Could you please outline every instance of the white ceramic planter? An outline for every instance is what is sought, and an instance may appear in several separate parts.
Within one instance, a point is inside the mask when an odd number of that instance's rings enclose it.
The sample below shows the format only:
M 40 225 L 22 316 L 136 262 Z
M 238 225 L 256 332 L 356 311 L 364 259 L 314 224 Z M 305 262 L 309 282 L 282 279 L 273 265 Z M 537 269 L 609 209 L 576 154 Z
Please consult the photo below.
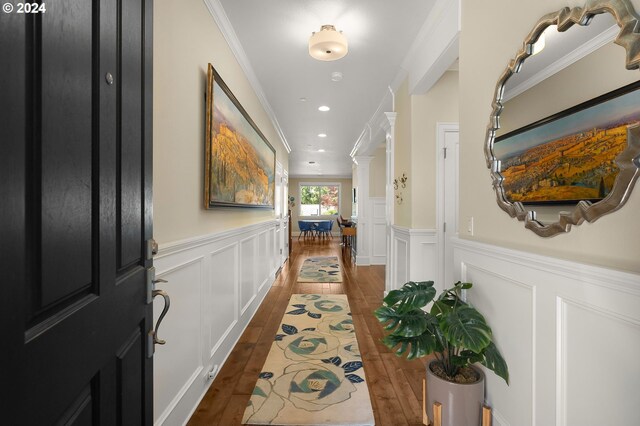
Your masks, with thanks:
M 427 390 L 427 413 L 431 422 L 433 422 L 433 406 L 434 402 L 439 402 L 442 406 L 442 426 L 480 426 L 482 417 L 482 407 L 484 403 L 484 373 L 477 368 L 473 368 L 480 374 L 480 380 L 472 384 L 459 384 L 450 382 L 442 379 L 434 374 L 428 365 L 426 374 Z

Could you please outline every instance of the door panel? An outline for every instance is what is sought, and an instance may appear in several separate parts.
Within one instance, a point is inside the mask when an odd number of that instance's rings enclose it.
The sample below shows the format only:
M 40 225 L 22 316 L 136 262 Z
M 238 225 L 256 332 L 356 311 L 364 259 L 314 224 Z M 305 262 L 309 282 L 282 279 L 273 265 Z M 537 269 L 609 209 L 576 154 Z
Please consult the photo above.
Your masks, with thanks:
M 142 170 L 140 166 L 143 152 L 140 148 L 140 139 L 143 135 L 142 130 L 143 124 L 139 118 L 142 113 L 142 97 L 130 95 L 142 93 L 143 84 L 142 65 L 142 41 L 143 29 L 140 25 L 142 14 L 142 0 L 121 2 L 123 36 L 118 47 L 121 54 L 120 65 L 119 108 L 118 117 L 120 128 L 119 136 L 120 166 L 122 175 L 119 185 L 119 219 L 122 223 L 119 248 L 119 266 L 123 268 L 141 260 L 143 248 L 140 244 L 142 231 Z
M 0 265 L 8 281 L 0 305 L 0 339 L 5 345 L 0 352 L 0 372 L 0 423 L 34 425 L 65 424 L 152 424 L 152 361 L 147 337 L 152 325 L 152 305 L 147 303 L 146 275 L 152 261 L 145 256 L 145 241 L 151 238 L 151 25 L 152 13 L 149 0 L 58 0 L 41 15 L 3 14 L 0 18 L 0 56 L 13 59 L 0 63 L 0 187 L 8 208 L 0 207 Z M 106 77 L 108 73 L 114 77 L 110 85 Z
M 40 292 L 35 295 L 35 306 L 40 309 L 63 301 L 74 293 L 91 284 L 92 278 L 91 245 L 92 221 L 91 195 L 93 178 L 92 155 L 96 141 L 92 136 L 92 112 L 96 110 L 95 98 L 82 95 L 92 91 L 92 66 L 99 52 L 92 50 L 92 6 L 90 2 L 80 2 L 70 7 L 69 2 L 63 2 L 60 7 L 52 7 L 45 19 L 34 19 L 34 44 L 41 49 L 41 56 L 34 55 L 32 68 L 35 78 L 32 89 L 42 102 L 31 102 L 31 115 L 35 119 L 32 143 L 33 157 L 47 160 L 31 163 L 31 171 L 34 181 L 32 205 L 41 203 L 39 217 L 34 217 L 33 225 L 41 229 L 41 259 L 36 258 L 31 261 L 42 264 Z M 58 26 L 71 20 L 76 23 L 61 33 Z M 63 273 L 67 276 L 64 282 L 57 282 L 56 277 Z M 58 250 L 59 246 L 65 246 L 65 251 Z

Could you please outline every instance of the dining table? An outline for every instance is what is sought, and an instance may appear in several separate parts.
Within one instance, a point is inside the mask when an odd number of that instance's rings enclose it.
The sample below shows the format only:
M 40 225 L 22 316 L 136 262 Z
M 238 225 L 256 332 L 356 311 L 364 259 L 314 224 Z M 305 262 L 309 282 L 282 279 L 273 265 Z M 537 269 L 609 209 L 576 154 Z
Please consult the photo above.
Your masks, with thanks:
M 330 223 L 334 220 L 331 219 L 302 219 L 297 222 L 309 223 L 312 224 L 312 230 L 314 231 L 321 226 L 319 224 Z M 312 236 L 316 237 L 315 236 L 312 231 Z M 327 226 L 330 228 L 330 225 Z

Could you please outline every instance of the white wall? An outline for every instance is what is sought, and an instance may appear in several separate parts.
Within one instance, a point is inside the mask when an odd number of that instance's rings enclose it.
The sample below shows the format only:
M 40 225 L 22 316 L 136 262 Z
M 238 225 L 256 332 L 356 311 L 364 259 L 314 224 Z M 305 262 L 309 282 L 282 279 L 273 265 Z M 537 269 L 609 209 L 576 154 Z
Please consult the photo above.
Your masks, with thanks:
M 386 201 L 385 197 L 369 197 L 371 216 L 371 240 L 370 257 L 370 264 L 375 265 L 382 265 L 386 264 Z
M 370 164 L 369 189 L 369 197 L 385 197 L 386 187 L 386 155 L 385 144 L 381 142 L 381 146 L 373 153 L 373 158 Z

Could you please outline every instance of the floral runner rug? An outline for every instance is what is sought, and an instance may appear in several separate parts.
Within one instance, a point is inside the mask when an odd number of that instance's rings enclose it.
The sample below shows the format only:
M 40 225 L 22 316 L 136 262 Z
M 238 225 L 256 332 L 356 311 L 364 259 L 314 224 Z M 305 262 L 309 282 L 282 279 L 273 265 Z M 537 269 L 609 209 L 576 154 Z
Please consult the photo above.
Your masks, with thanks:
M 350 310 L 346 295 L 293 294 L 291 298 L 277 335 L 268 355 L 243 417 L 243 424 L 262 425 L 374 425 L 374 418 L 363 367 Z
M 342 277 L 340 264 L 337 256 L 330 256 L 328 257 L 311 257 L 305 260 L 298 275 L 298 282 L 342 282 Z

